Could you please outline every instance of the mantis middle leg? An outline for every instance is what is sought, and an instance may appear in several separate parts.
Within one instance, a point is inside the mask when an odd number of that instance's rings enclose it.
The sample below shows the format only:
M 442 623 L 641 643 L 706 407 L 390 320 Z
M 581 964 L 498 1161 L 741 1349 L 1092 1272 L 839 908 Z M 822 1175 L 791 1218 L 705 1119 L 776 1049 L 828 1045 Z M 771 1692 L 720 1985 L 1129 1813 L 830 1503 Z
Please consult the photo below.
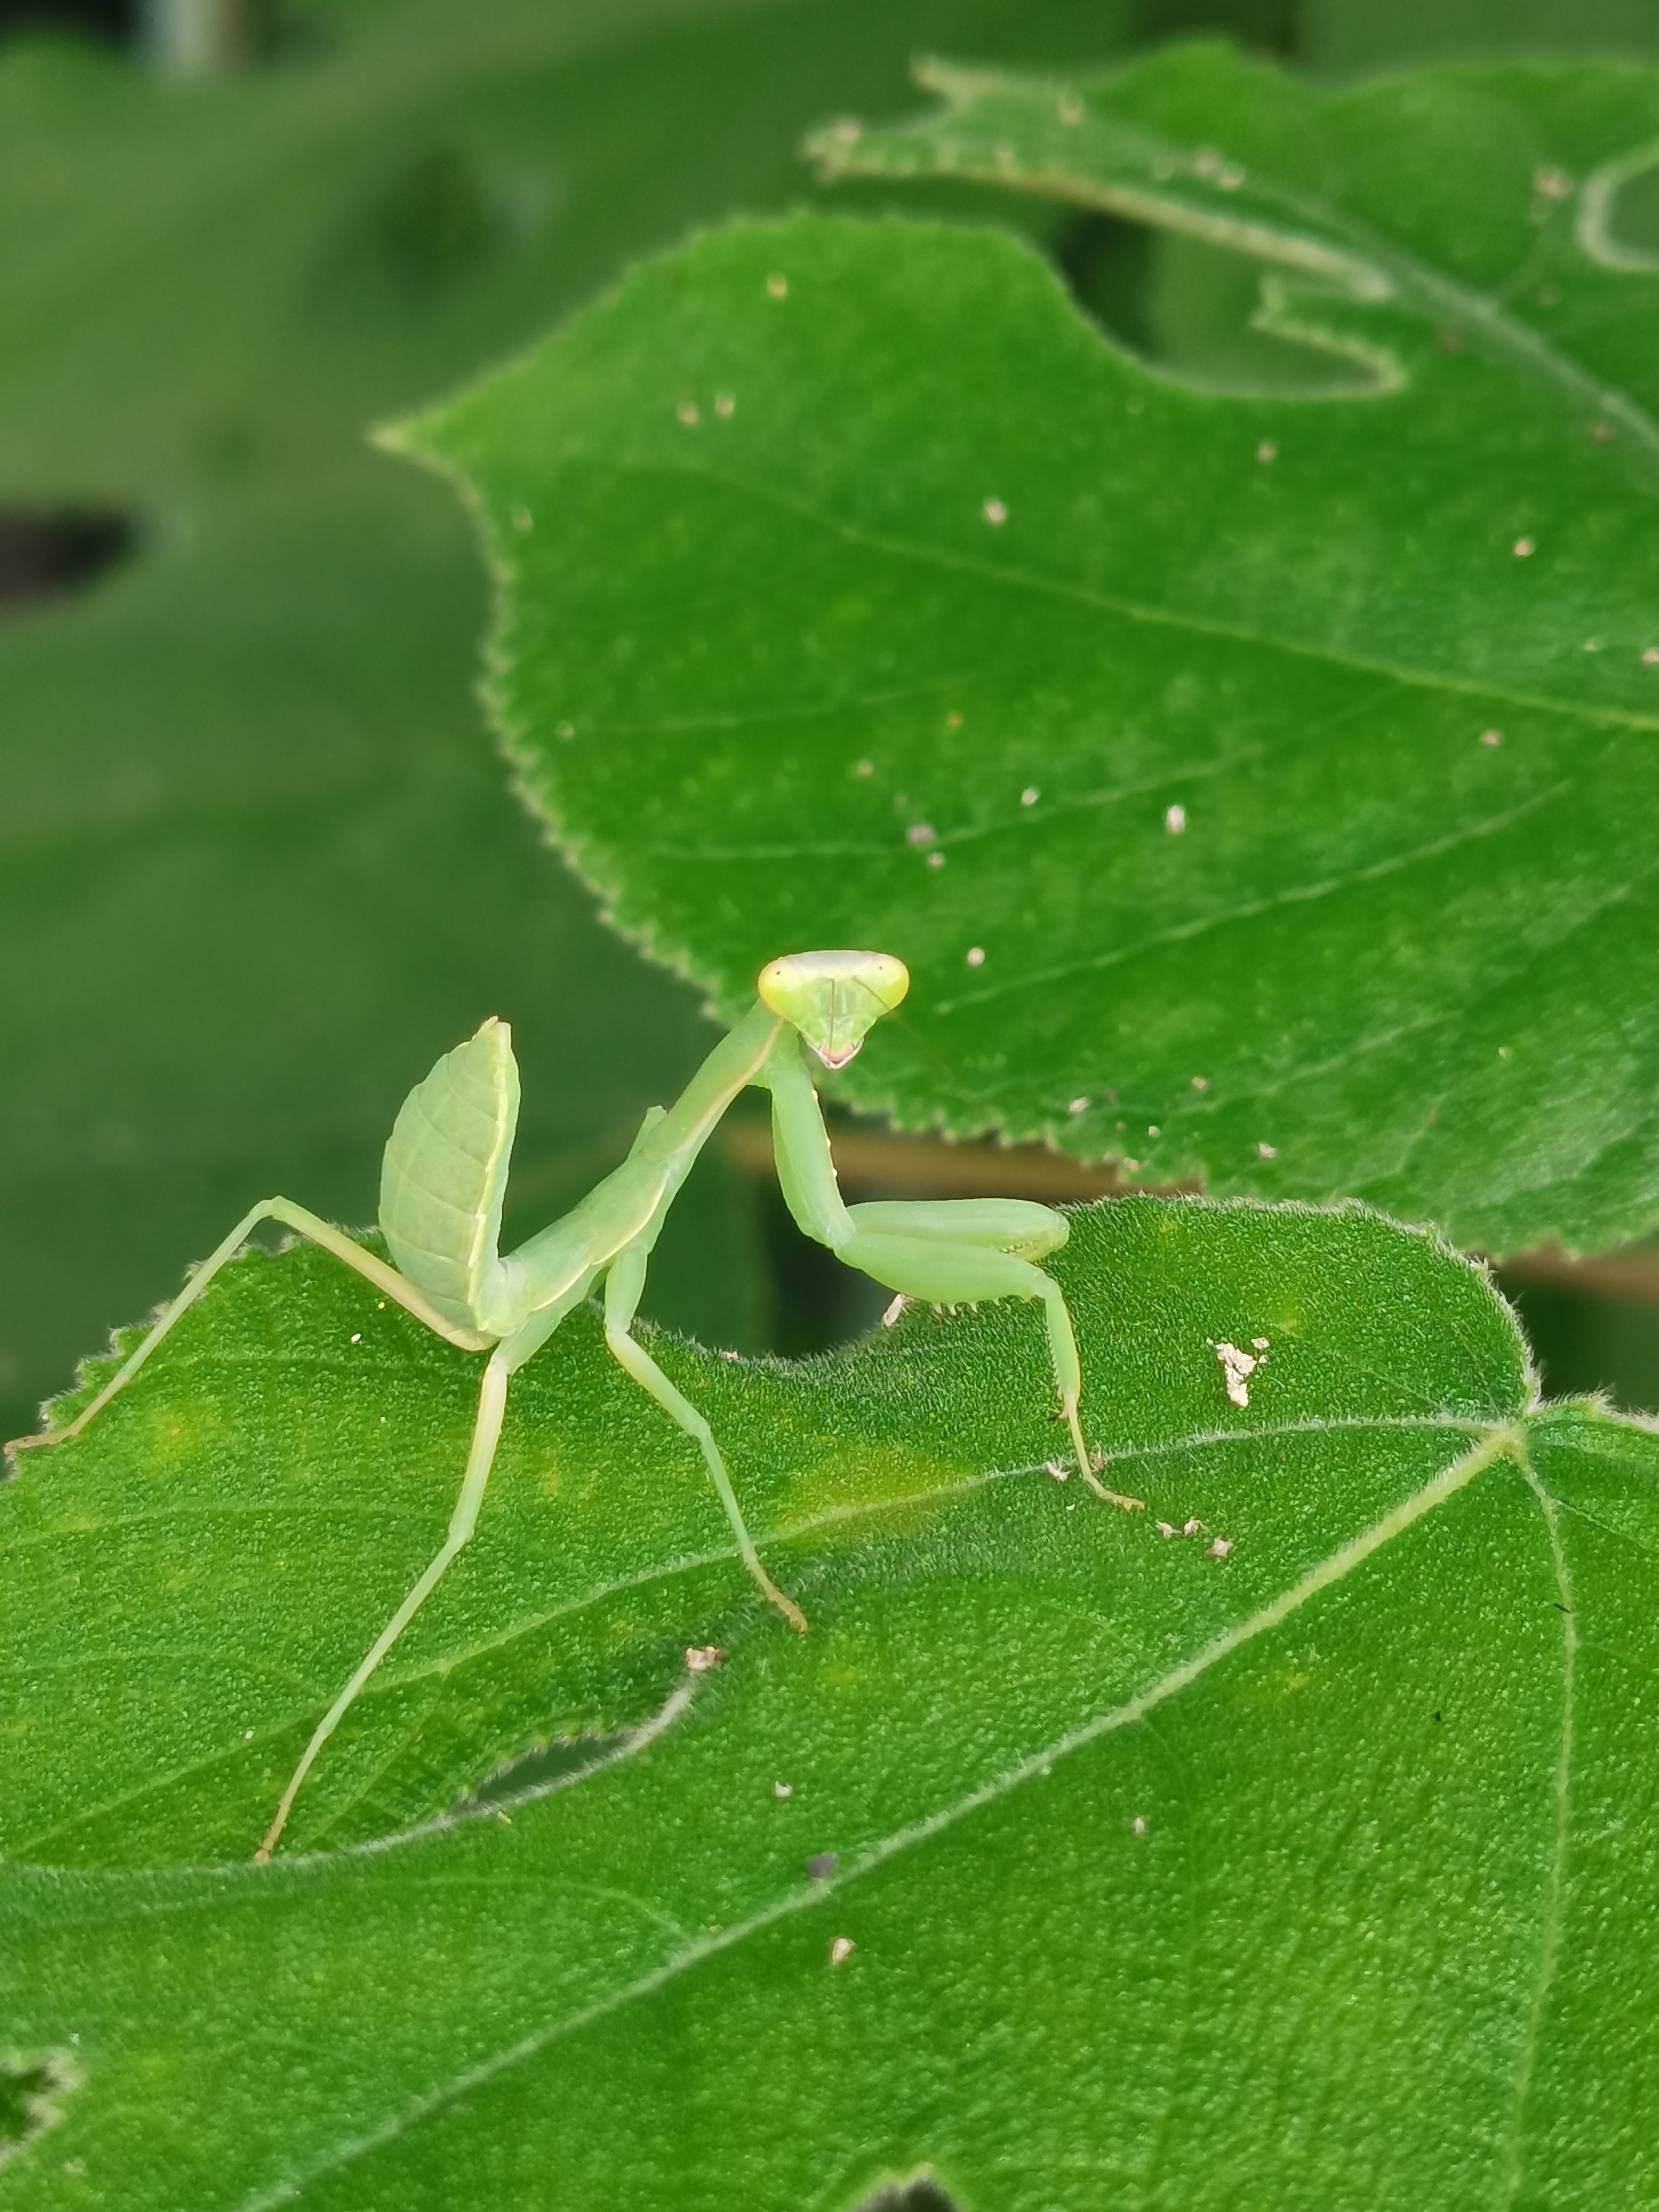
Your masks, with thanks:
M 768 1599 L 799 1632 L 806 1633 L 807 1623 L 797 1605 L 772 1582 L 763 1569 L 734 1493 L 725 1462 L 708 1422 L 629 1333 L 645 1282 L 649 1250 L 638 1243 L 625 1249 L 611 1263 L 606 1280 L 605 1321 L 607 1345 L 623 1368 L 699 1446 L 746 1568 Z

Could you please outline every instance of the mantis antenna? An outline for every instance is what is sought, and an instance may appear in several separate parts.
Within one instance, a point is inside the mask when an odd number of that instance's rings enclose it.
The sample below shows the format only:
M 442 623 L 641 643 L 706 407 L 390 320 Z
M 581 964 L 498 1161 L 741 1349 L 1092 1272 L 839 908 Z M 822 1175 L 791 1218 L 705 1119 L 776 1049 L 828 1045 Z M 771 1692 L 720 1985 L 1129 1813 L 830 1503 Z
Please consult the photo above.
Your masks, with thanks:
M 902 1001 L 910 981 L 903 963 L 886 953 L 835 950 L 784 956 L 761 970 L 755 1007 L 712 1051 L 674 1105 L 648 1113 L 625 1161 L 571 1211 L 507 1256 L 498 1251 L 499 1229 L 520 1094 L 509 1029 L 495 1017 L 441 1060 L 401 1108 L 384 1156 L 379 1215 L 392 1265 L 306 1209 L 278 1196 L 253 1206 L 202 1265 L 108 1383 L 65 1426 L 21 1439 L 11 1449 L 63 1444 L 77 1437 L 137 1372 L 259 1223 L 272 1219 L 331 1251 L 451 1345 L 487 1356 L 461 1486 L 444 1540 L 319 1722 L 253 1856 L 263 1863 L 276 1847 L 300 1789 L 330 1736 L 475 1530 L 496 1449 L 513 1373 L 546 1341 L 569 1312 L 602 1285 L 605 1340 L 620 1364 L 698 1446 L 744 1565 L 766 1598 L 794 1629 L 805 1632 L 805 1618 L 763 1568 L 709 1425 L 631 1334 L 654 1241 L 692 1164 L 732 1102 L 748 1084 L 770 1091 L 777 1175 L 797 1224 L 845 1262 L 902 1296 L 948 1304 L 1019 1296 L 1042 1304 L 1054 1379 L 1082 1477 L 1100 1498 L 1129 1509 L 1141 1503 L 1104 1488 L 1092 1467 L 1080 1423 L 1080 1368 L 1069 1313 L 1059 1285 L 1036 1263 L 1066 1242 L 1064 1215 L 1031 1201 L 986 1200 L 845 1205 L 840 1194 L 811 1069 L 844 1067 L 876 1021 Z

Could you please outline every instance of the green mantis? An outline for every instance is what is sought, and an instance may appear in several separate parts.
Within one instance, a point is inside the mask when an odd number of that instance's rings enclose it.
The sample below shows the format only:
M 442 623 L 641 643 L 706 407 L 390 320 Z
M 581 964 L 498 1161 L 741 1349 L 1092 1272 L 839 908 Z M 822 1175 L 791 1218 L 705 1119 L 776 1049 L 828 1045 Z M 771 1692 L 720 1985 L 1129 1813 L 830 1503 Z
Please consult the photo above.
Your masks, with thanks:
M 802 1231 L 900 1296 L 951 1304 L 1019 1296 L 1042 1303 L 1055 1382 L 1083 1479 L 1103 1500 L 1136 1507 L 1098 1481 L 1080 1426 L 1080 1369 L 1070 1316 L 1059 1285 L 1036 1263 L 1066 1241 L 1066 1218 L 1035 1202 L 994 1199 L 845 1205 L 839 1190 L 811 1066 L 845 1066 L 875 1022 L 902 1000 L 910 979 L 896 957 L 868 951 L 817 951 L 782 957 L 761 971 L 757 1006 L 712 1051 L 674 1106 L 648 1112 L 626 1159 L 572 1211 L 506 1256 L 498 1252 L 499 1230 L 520 1091 L 508 1028 L 495 1018 L 443 1058 L 403 1104 L 385 1152 L 379 1215 L 392 1265 L 302 1207 L 276 1197 L 253 1206 L 204 1263 L 109 1382 L 64 1427 L 20 1440 L 21 1446 L 61 1444 L 79 1435 L 139 1369 L 260 1221 L 274 1220 L 332 1253 L 454 1346 L 487 1355 L 465 1470 L 445 1539 L 319 1723 L 254 1856 L 263 1863 L 276 1846 L 297 1794 L 325 1742 L 476 1528 L 501 1427 L 510 1379 L 576 1306 L 603 1285 L 605 1340 L 617 1361 L 699 1447 L 746 1568 L 769 1601 L 797 1631 L 808 1626 L 797 1605 L 766 1573 L 709 1425 L 630 1333 L 655 1240 L 693 1162 L 738 1093 L 749 1084 L 770 1091 L 776 1165 L 784 1198 Z

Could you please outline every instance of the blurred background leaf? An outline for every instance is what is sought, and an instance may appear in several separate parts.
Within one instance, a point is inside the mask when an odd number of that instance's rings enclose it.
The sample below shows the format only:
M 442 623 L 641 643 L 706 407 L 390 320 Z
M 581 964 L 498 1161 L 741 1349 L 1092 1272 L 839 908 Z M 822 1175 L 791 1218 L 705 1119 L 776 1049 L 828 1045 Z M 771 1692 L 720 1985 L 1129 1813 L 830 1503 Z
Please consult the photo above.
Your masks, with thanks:
M 401 1094 L 487 1010 L 514 1018 L 527 1085 L 509 1234 L 555 1210 L 615 1158 L 645 1104 L 673 1091 L 707 1042 L 696 997 L 614 939 L 511 799 L 471 697 L 486 592 L 466 528 L 443 491 L 366 447 L 369 423 L 429 399 L 588 298 L 625 260 L 702 221 L 812 198 L 797 141 L 827 111 L 906 106 L 909 56 L 932 48 L 1029 65 L 1093 64 L 1144 40 L 1218 28 L 1317 69 L 1514 49 L 1659 51 L 1659 26 L 1641 0 L 1401 8 L 1359 0 L 849 0 L 836 4 L 379 4 L 337 0 L 260 18 L 246 67 L 207 82 L 165 81 L 136 58 L 155 21 L 118 0 L 8 0 L 0 81 L 0 846 L 7 876 L 0 962 L 0 1429 L 24 1430 L 77 1356 L 167 1293 L 252 1196 L 279 1188 L 350 1222 L 373 1213 L 379 1150 Z M 769 1185 L 712 1153 L 677 1211 L 652 1276 L 656 1312 L 715 1340 L 805 1349 L 861 1318 L 781 1219 Z M 1048 239 L 1114 313 L 1171 359 L 1255 344 L 1234 268 L 1121 224 Z M 1629 1404 L 1659 1402 L 1659 1340 L 1644 1316 L 1560 1291 L 1540 1329 L 1553 1380 L 1615 1383 Z M 890 1164 L 863 1186 L 897 1189 L 909 1170 Z M 937 202 L 983 220 L 982 194 Z

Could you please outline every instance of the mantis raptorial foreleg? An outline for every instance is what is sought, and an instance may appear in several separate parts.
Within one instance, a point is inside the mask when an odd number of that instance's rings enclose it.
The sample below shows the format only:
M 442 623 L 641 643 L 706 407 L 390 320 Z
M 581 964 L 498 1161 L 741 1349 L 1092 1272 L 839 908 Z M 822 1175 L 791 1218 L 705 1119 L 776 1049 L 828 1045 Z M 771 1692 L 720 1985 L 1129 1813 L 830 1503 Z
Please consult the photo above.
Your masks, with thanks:
M 748 1573 L 793 1628 L 807 1627 L 799 1608 L 766 1575 L 708 1423 L 630 1334 L 655 1237 L 696 1157 L 739 1090 L 751 1082 L 772 1090 L 777 1168 L 787 1203 L 801 1227 L 852 1265 L 898 1291 L 944 1304 L 1019 1296 L 1042 1303 L 1056 1383 L 1083 1476 L 1100 1495 L 1125 1506 L 1138 1503 L 1103 1489 L 1090 1463 L 1079 1413 L 1080 1371 L 1070 1318 L 1060 1288 L 1035 1261 L 1066 1241 L 1066 1218 L 1048 1208 L 1008 1200 L 846 1206 L 842 1201 L 805 1054 L 833 1070 L 847 1064 L 873 1024 L 903 999 L 909 978 L 890 955 L 824 951 L 784 957 L 761 971 L 758 1004 L 712 1052 L 672 1108 L 651 1109 L 626 1160 L 569 1213 L 507 1256 L 498 1251 L 499 1225 L 519 1103 L 518 1075 L 507 1027 L 494 1018 L 441 1061 L 404 1104 L 385 1154 L 380 1218 L 393 1264 L 380 1260 L 331 1224 L 281 1198 L 252 1207 L 203 1265 L 111 1380 L 69 1425 L 19 1441 L 24 1446 L 59 1444 L 78 1435 L 140 1368 L 261 1221 L 273 1218 L 328 1249 L 453 1346 L 489 1352 L 464 1477 L 444 1540 L 324 1714 L 285 1789 L 256 1857 L 268 1859 L 319 1752 L 476 1528 L 501 1433 L 510 1376 L 604 1278 L 607 1344 L 623 1367 L 699 1447 Z
M 1060 1286 L 1042 1269 L 1005 1249 L 1020 1225 L 1012 1211 L 1021 1201 L 971 1200 L 872 1203 L 848 1207 L 854 1234 L 835 1250 L 838 1258 L 904 1296 L 937 1304 L 969 1304 L 1012 1297 L 1037 1300 L 1043 1308 L 1053 1370 L 1080 1473 L 1086 1484 L 1103 1499 L 1133 1510 L 1144 1503 L 1109 1490 L 1097 1479 L 1080 1425 L 1080 1366 L 1071 1319 Z
M 938 1304 L 968 1304 L 1012 1296 L 1038 1299 L 1043 1306 L 1053 1369 L 1081 1476 L 1101 1498 L 1133 1510 L 1143 1502 L 1109 1490 L 1097 1480 L 1082 1431 L 1080 1415 L 1081 1371 L 1070 1316 L 1060 1285 L 1034 1261 L 1064 1244 L 1069 1233 L 1064 1215 L 1030 1201 L 993 1200 L 874 1202 L 848 1206 L 841 1198 L 821 1110 L 803 1057 L 798 1053 L 775 1054 L 765 1077 L 772 1093 L 775 1152 L 781 1187 L 799 1226 L 847 1263 L 903 1295 Z

